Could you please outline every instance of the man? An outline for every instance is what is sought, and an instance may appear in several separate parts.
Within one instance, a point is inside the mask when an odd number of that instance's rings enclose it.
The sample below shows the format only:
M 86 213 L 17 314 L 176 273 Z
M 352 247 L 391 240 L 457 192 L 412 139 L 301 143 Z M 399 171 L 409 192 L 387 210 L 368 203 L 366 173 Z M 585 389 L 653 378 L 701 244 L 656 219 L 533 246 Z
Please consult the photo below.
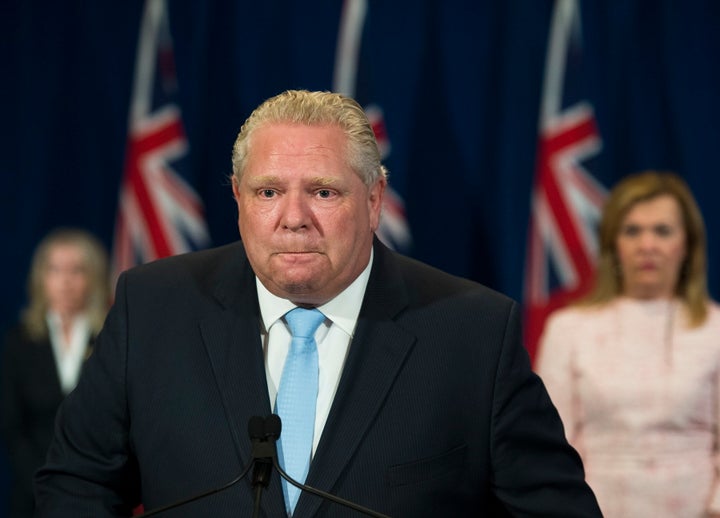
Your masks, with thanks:
M 306 484 L 393 517 L 483 516 L 601 516 L 577 454 L 565 441 L 561 422 L 540 380 L 532 372 L 521 342 L 516 303 L 475 283 L 452 276 L 388 250 L 374 238 L 387 179 L 371 129 L 359 105 L 345 96 L 322 92 L 288 91 L 263 103 L 246 121 L 234 146 L 232 185 L 239 212 L 240 243 L 160 261 L 128 271 L 119 280 L 115 303 L 77 390 L 67 399 L 58 415 L 56 436 L 45 467 L 38 473 L 36 489 L 42 516 L 119 516 L 142 502 L 147 510 L 160 507 L 227 483 L 251 460 L 251 442 L 245 432 L 249 417 L 279 413 L 283 423 L 278 459 L 289 471 L 304 417 L 312 420 L 296 477 Z M 346 517 L 352 511 L 305 492 L 298 497 L 275 474 L 261 503 L 264 517 Z M 315 385 L 309 411 L 292 402 L 286 373 L 295 368 L 296 339 L 288 311 L 298 307 L 319 309 L 321 322 L 301 340 L 316 357 L 312 375 L 302 374 L 299 390 Z M 244 480 L 231 488 L 165 513 L 169 516 L 249 516 L 254 502 L 250 481 Z

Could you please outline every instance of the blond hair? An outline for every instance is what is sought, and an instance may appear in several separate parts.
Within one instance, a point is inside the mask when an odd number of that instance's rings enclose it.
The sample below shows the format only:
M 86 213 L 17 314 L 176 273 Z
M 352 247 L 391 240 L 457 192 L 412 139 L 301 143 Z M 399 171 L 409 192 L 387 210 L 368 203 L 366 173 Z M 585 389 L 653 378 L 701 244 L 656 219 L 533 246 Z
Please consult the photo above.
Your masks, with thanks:
M 651 200 L 663 195 L 668 195 L 675 199 L 680 208 L 686 239 L 686 254 L 674 292 L 684 303 L 688 311 L 691 326 L 697 326 L 703 323 L 707 317 L 709 297 L 707 287 L 706 258 L 706 240 L 705 227 L 700 210 L 687 184 L 677 175 L 671 172 L 645 171 L 625 177 L 613 188 L 605 204 L 599 230 L 599 256 L 592 291 L 578 303 L 584 305 L 605 304 L 621 294 L 623 289 L 623 280 L 617 255 L 616 242 L 623 221 L 630 209 L 640 202 Z
M 33 255 L 27 286 L 28 303 L 21 313 L 21 324 L 30 337 L 35 340 L 47 339 L 49 333 L 46 321 L 46 317 L 49 306 L 45 291 L 43 278 L 46 271 L 51 250 L 58 245 L 71 245 L 81 250 L 89 282 L 89 294 L 86 309 L 92 334 L 96 335 L 102 327 L 109 305 L 110 297 L 107 254 L 102 244 L 93 236 L 84 230 L 71 228 L 60 228 L 51 232 L 39 242 Z
M 267 124 L 282 123 L 299 124 L 311 126 L 336 125 L 342 129 L 347 138 L 347 156 L 348 164 L 360 177 L 366 185 L 371 186 L 378 178 L 387 177 L 387 170 L 381 163 L 381 158 L 373 130 L 361 106 L 353 99 L 337 93 L 318 91 L 312 92 L 304 90 L 289 90 L 267 100 L 255 109 L 244 123 L 234 144 L 232 155 L 233 174 L 236 181 L 240 180 L 246 166 L 251 146 L 253 133 L 260 127 Z

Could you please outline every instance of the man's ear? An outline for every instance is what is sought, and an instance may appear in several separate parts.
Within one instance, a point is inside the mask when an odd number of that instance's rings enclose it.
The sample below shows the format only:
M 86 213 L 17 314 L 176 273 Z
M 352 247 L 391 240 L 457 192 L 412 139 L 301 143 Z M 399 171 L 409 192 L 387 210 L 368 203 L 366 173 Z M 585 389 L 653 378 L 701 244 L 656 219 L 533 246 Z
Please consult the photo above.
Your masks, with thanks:
M 369 188 L 368 199 L 368 206 L 370 217 L 370 225 L 373 232 L 378 229 L 381 214 L 385 190 L 387 186 L 387 178 L 381 177 Z
M 236 176 L 232 174 L 231 178 L 233 197 L 235 198 L 236 202 L 239 201 L 239 189 L 240 189 L 238 181 Z

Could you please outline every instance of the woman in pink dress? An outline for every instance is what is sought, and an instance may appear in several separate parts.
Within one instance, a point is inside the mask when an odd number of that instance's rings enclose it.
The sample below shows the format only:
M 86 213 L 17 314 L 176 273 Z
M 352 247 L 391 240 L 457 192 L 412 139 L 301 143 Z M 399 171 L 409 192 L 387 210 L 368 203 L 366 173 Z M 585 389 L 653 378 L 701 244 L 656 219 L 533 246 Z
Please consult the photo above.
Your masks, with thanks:
M 562 418 L 568 440 L 577 448 L 583 460 L 589 485 L 594 489 L 605 517 L 684 517 L 720 516 L 720 490 L 718 477 L 720 432 L 720 308 L 708 296 L 706 278 L 706 248 L 704 224 L 698 207 L 686 184 L 673 173 L 646 172 L 624 178 L 609 194 L 600 227 L 600 252 L 594 289 L 583 301 L 552 314 L 541 338 L 537 368 Z

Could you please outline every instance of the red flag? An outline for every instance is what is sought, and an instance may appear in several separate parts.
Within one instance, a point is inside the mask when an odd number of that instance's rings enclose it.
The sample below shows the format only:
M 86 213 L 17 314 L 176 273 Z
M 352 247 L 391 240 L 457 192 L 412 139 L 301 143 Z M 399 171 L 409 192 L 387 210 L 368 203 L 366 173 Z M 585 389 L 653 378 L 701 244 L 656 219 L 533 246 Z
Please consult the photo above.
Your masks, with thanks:
M 165 0 L 147 0 L 141 23 L 129 120 L 129 129 L 124 170 L 120 191 L 113 248 L 113 272 L 115 277 L 133 265 L 207 246 L 209 242 L 209 236 L 205 222 L 202 202 L 183 176 L 187 166 L 188 144 L 182 121 L 180 110 L 173 100 L 177 87 L 172 47 Z
M 591 283 L 597 248 L 597 241 L 595 233 L 606 191 L 580 163 L 598 153 L 602 149 L 592 106 L 578 94 L 576 78 L 579 72 L 580 18 L 576 0 L 556 0 L 548 44 L 540 121 L 536 172 L 531 203 L 531 215 L 525 281 L 526 331 L 526 347 L 533 358 L 545 320 L 550 313 L 586 291 Z

